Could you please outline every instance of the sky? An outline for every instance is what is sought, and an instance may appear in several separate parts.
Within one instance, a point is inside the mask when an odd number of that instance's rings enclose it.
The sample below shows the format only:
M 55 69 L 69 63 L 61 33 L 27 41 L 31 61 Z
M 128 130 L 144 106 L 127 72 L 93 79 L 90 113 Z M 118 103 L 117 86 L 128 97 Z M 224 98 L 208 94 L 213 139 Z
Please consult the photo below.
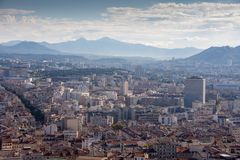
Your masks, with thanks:
M 206 1 L 190 0 L 96 0 L 0 0 L 0 42 L 4 42 L 14 40 L 23 40 L 40 42 L 45 41 L 52 43 L 74 40 L 84 38 L 92 40 L 104 37 L 108 37 L 126 42 L 137 43 L 154 46 L 162 48 L 181 48 L 188 47 L 207 48 L 211 46 L 226 46 L 224 45 L 236 46 L 240 45 L 240 0 L 210 0 Z

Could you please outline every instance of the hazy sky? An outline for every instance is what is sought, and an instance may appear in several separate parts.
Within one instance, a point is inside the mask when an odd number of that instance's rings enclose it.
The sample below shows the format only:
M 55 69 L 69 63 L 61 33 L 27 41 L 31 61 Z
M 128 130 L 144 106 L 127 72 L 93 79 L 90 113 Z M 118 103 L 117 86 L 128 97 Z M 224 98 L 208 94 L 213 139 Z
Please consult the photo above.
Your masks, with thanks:
M 0 42 L 15 40 L 44 41 L 53 42 L 58 42 L 77 39 L 83 37 L 87 39 L 96 39 L 104 37 L 110 37 L 119 40 L 134 43 L 140 43 L 159 47 L 168 48 L 191 47 L 206 48 L 210 46 L 219 46 L 228 45 L 235 46 L 240 45 L 240 0 L 214 0 L 210 1 L 184 0 L 174 0 L 170 1 L 164 0 L 0 0 Z

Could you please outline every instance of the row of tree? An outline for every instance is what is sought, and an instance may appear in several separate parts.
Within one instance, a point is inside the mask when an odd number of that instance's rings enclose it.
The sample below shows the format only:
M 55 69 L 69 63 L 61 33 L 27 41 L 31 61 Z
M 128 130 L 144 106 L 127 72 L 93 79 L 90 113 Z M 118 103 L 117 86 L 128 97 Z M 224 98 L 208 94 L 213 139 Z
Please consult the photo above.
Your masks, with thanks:
M 22 95 L 18 93 L 16 93 L 16 91 L 10 88 L 5 85 L 2 85 L 6 90 L 12 93 L 18 97 L 27 109 L 29 109 L 31 114 L 33 115 L 35 119 L 38 123 L 43 124 L 44 120 L 44 115 L 42 111 L 38 108 L 32 105 L 31 102 Z

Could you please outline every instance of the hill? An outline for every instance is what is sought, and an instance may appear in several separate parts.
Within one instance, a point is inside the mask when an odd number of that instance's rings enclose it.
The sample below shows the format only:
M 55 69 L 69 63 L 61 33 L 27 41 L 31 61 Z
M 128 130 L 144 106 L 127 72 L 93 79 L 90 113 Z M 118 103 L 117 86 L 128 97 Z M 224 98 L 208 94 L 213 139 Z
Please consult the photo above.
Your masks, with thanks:
M 53 49 L 48 48 L 42 45 L 35 42 L 23 41 L 22 42 L 15 44 L 17 45 L 10 46 L 6 46 L 0 45 L 0 53 L 6 53 L 23 54 L 54 54 L 63 54 L 63 53 Z
M 211 47 L 203 51 L 196 55 L 194 55 L 188 58 L 186 58 L 187 61 L 192 62 L 206 63 L 217 64 L 225 64 L 229 62 L 230 61 L 233 63 L 240 63 L 240 46 L 236 47 L 222 46 L 224 47 Z

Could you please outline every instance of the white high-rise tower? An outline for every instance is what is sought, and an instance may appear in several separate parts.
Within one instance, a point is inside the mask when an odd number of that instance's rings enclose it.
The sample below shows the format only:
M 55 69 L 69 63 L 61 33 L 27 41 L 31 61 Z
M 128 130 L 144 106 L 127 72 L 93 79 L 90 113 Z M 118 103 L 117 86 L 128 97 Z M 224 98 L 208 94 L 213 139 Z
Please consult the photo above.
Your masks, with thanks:
M 122 95 L 128 95 L 128 81 L 125 81 L 122 83 L 121 90 Z

